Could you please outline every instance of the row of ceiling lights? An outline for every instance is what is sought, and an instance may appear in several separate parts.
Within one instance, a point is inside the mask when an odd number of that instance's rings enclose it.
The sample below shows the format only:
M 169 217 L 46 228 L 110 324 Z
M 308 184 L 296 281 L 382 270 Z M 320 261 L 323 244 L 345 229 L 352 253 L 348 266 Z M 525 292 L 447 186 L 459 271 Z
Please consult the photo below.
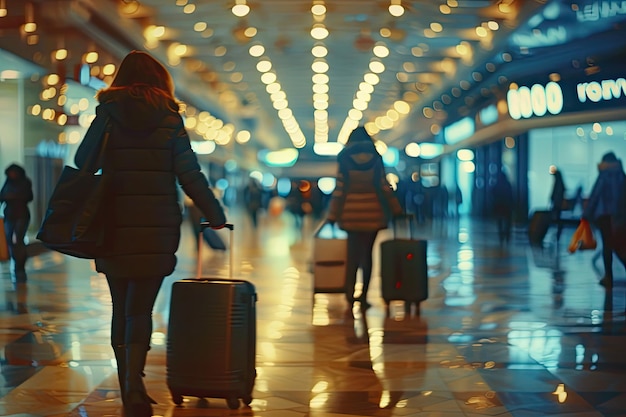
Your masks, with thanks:
M 366 74 L 355 96 L 354 106 L 349 112 L 339 137 L 340 142 L 345 141 L 349 133 L 360 121 L 367 106 L 368 101 L 362 98 L 370 96 L 378 80 L 377 74 L 385 70 L 381 59 L 389 55 L 389 51 L 384 44 L 380 43 L 373 49 L 374 55 L 370 64 L 371 72 Z M 314 73 L 314 100 L 316 128 L 315 142 L 323 142 L 328 140 L 328 133 L 327 112 L 324 106 L 328 99 L 328 77 L 323 70 L 326 69 L 324 57 L 327 51 L 323 43 L 318 42 L 311 51 L 316 58 L 313 67 Z M 273 100 L 287 131 L 296 147 L 304 147 L 305 139 L 290 111 L 282 103 L 286 104 L 286 96 L 280 89 L 280 84 L 272 82 L 268 84 L 268 92 L 275 90 L 278 84 L 278 90 L 270 94 L 276 97 L 284 97 L 284 101 L 280 99 Z M 383 116 L 377 117 L 375 121 L 368 123 L 366 127 L 370 133 L 374 134 L 381 130 L 388 129 L 398 122 L 402 116 L 410 113 L 410 104 L 400 100 Z M 323 0 L 315 1 L 311 11 L 317 23 L 313 25 L 311 36 L 318 41 L 323 40 L 329 34 L 323 23 L 325 8 Z M 37 27 L 32 17 L 33 13 L 31 3 L 26 3 L 26 22 L 22 29 L 26 32 L 33 34 Z M 232 13 L 239 17 L 246 16 L 250 9 L 244 0 L 237 0 Z M 83 62 L 94 63 L 98 60 L 98 54 L 95 50 L 83 54 Z M 53 58 L 60 61 L 67 57 L 67 50 L 62 48 L 53 51 Z M 180 57 L 186 55 L 187 49 L 185 45 L 176 44 L 174 48 L 174 55 Z M 264 77 L 263 68 L 271 67 L 271 62 L 268 58 L 266 62 L 262 59 L 257 67 Z M 177 4 L 185 6 L 184 13 L 191 13 L 194 11 L 187 8 L 187 0 L 177 0 Z M 245 143 L 249 137 L 249 132 L 242 132 L 240 143 Z M 3 0 L 0 0 L 0 18 L 6 11 Z M 156 39 L 159 31 L 164 32 L 164 27 L 153 27 Z M 204 32 L 208 30 L 205 25 L 204 29 L 196 25 L 195 30 Z M 489 21 L 486 26 L 493 30 L 498 29 Z M 393 0 L 390 9 L 390 14 L 393 6 L 398 6 Z M 450 0 L 448 4 L 454 7 L 454 1 Z M 275 71 L 266 72 L 275 76 Z M 270 74 L 265 79 L 272 79 Z M 207 140 L 207 134 L 202 135 Z
M 328 52 L 323 42 L 330 33 L 324 24 L 326 9 L 323 0 L 315 0 L 311 10 L 314 20 L 311 31 L 311 37 L 316 40 L 311 52 L 314 57 L 313 68 L 313 98 L 315 130 L 315 144 L 325 144 L 328 140 L 328 64 L 325 57 Z M 281 89 L 270 61 L 268 57 L 262 57 L 265 49 L 262 45 L 258 44 L 250 48 L 250 55 L 261 58 L 256 68 L 263 74 L 262 78 L 274 106 L 278 110 L 279 116 L 295 147 L 300 148 L 306 144 L 304 136 L 287 105 L 286 95 Z M 338 143 L 345 143 L 350 133 L 360 122 L 367 107 L 375 86 L 379 81 L 379 74 L 386 69 L 381 60 L 389 55 L 389 50 L 382 42 L 373 47 L 374 56 L 370 63 L 370 72 L 366 73 L 353 102 L 353 108 L 350 110 L 338 137 Z M 407 101 L 397 100 L 385 114 L 366 124 L 366 128 L 372 135 L 382 130 L 391 129 L 405 116 L 410 113 L 411 107 Z M 246 17 L 251 10 L 244 0 L 237 0 L 232 9 L 233 14 L 238 17 Z M 490 30 L 498 30 L 498 22 L 490 21 L 476 28 L 476 35 L 481 38 L 486 38 Z M 392 16 L 400 16 L 405 12 L 400 0 L 392 0 L 388 10 Z M 454 48 L 459 57 L 469 59 L 471 47 L 466 41 Z M 441 23 L 433 22 L 425 32 L 426 37 L 432 37 L 443 30 Z M 177 4 L 183 7 L 183 12 L 189 14 L 195 12 L 195 6 L 186 0 L 177 0 Z M 459 5 L 455 0 L 449 0 L 447 5 L 440 6 L 441 14 L 450 14 L 450 8 Z M 244 37 L 253 38 L 256 34 L 255 28 L 241 27 Z M 175 44 L 174 55 L 184 56 L 188 50 L 183 45 Z M 198 21 L 193 29 L 206 34 L 207 24 L 200 26 Z M 386 152 L 386 145 L 377 142 L 380 153 Z M 430 130 L 434 135 L 439 131 L 439 125 L 433 125 Z M 412 51 L 417 57 L 420 51 Z M 452 63 L 448 60 L 441 65 Z

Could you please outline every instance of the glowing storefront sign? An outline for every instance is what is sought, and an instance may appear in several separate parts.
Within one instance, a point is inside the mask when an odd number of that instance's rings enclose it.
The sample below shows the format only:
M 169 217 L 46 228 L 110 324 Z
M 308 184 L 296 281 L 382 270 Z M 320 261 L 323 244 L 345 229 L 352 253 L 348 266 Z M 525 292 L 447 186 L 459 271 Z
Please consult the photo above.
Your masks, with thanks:
M 498 111 L 496 105 L 492 104 L 480 110 L 478 114 L 479 120 L 482 125 L 485 126 L 495 123 L 498 119 Z
M 549 113 L 553 115 L 557 115 L 562 111 L 564 103 L 563 94 L 562 90 L 559 84 L 555 82 L 550 82 L 545 86 L 539 84 L 535 84 L 529 88 L 524 86 L 517 89 L 510 89 L 507 94 L 507 102 L 509 114 L 513 119 L 528 118 L 535 116 L 540 117 Z
M 469 117 L 466 117 L 444 128 L 444 139 L 447 144 L 454 144 L 468 138 L 474 134 L 475 130 L 475 123 L 473 119 Z
M 603 19 L 608 19 L 620 16 L 626 15 L 626 1 L 597 1 L 590 4 L 579 6 L 578 10 L 576 10 L 576 17 L 578 22 L 594 22 Z
M 626 79 L 622 78 L 619 78 L 615 80 L 606 80 L 581 83 L 577 84 L 577 91 L 578 99 L 582 104 L 588 100 L 595 103 L 603 100 L 606 101 L 614 99 L 618 99 L 622 97 L 622 95 L 626 97 Z

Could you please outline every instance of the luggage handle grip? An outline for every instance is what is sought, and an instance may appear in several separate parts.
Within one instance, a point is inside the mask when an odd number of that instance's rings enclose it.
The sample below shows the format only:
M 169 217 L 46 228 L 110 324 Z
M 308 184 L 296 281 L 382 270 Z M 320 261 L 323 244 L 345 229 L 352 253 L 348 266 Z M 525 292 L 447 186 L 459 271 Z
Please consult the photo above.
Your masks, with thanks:
M 412 227 L 412 223 L 414 215 L 410 213 L 403 213 L 403 214 L 392 216 L 393 238 L 397 238 L 398 221 L 402 220 L 408 222 L 409 239 L 414 239 Z
M 215 230 L 218 230 L 222 228 L 226 228 L 232 231 L 234 230 L 234 224 L 229 223 L 225 223 L 223 226 L 219 227 L 215 227 L 211 226 L 210 222 L 206 221 L 201 221 L 200 226 L 202 230 L 206 228 L 211 228 Z
M 226 228 L 230 230 L 229 235 L 229 245 L 228 249 L 229 253 L 229 279 L 233 278 L 234 257 L 233 250 L 233 244 L 234 224 L 226 223 L 222 226 L 216 228 L 211 226 L 210 222 L 203 220 L 200 223 L 200 236 L 198 236 L 197 258 L 196 271 L 196 279 L 200 279 L 202 272 L 201 258 L 202 248 L 202 232 L 206 227 L 211 228 L 215 230 L 218 230 L 222 228 Z

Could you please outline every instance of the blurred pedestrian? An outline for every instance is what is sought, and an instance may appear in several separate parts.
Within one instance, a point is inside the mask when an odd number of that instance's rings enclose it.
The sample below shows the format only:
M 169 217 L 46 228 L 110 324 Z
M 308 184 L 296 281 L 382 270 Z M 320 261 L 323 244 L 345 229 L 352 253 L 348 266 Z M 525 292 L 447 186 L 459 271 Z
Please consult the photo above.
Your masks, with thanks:
M 327 220 L 332 223 L 337 222 L 340 228 L 347 232 L 347 258 L 345 288 L 347 301 L 351 307 L 355 301 L 359 301 L 361 308 L 368 308 L 367 295 L 372 273 L 372 252 L 375 239 L 379 230 L 387 228 L 391 217 L 402 214 L 401 206 L 386 178 L 382 158 L 376 149 L 372 139 L 363 126 L 361 126 L 352 131 L 344 148 L 337 157 L 338 167 L 335 190 L 332 195 Z M 362 271 L 362 292 L 356 300 L 354 296 L 358 268 Z
M 262 207 L 263 199 L 263 192 L 262 187 L 258 180 L 252 177 L 250 177 L 246 186 L 244 190 L 244 202 L 246 210 L 251 220 L 253 227 L 257 228 L 258 224 L 258 215 L 259 211 Z
M 297 181 L 291 181 L 291 188 L 286 198 L 286 205 L 287 209 L 292 215 L 294 219 L 294 225 L 298 230 L 302 229 L 304 216 L 305 214 L 304 209 L 304 205 L 305 201 L 301 190 Z
M 509 180 L 504 172 L 500 170 L 497 176 L 496 182 L 492 188 L 493 210 L 494 217 L 496 218 L 499 241 L 501 245 L 508 244 L 511 236 L 511 229 L 514 206 L 514 197 L 513 188 Z
M 111 342 L 117 361 L 125 417 L 152 417 L 152 400 L 147 394 L 142 378 L 152 332 L 152 311 L 156 297 L 164 278 L 173 272 L 177 261 L 175 253 L 179 245 L 182 217 L 178 199 L 177 182 L 202 212 L 207 221 L 217 227 L 223 226 L 226 220 L 222 207 L 209 187 L 208 180 L 202 173 L 174 97 L 174 83 L 167 69 L 146 52 L 132 51 L 122 61 L 110 87 L 100 90 L 96 96 L 99 102 L 92 125 L 104 131 L 104 125 L 110 123 L 110 135 L 105 150 L 102 172 L 109 185 L 104 203 L 109 214 L 105 221 L 105 254 L 95 260 L 97 272 L 105 273 L 112 299 Z M 85 164 L 94 144 L 83 141 L 77 151 L 75 161 L 78 168 Z
M 550 199 L 551 203 L 551 213 L 552 221 L 557 225 L 556 240 L 558 244 L 563 228 L 563 224 L 561 218 L 561 214 L 565 205 L 565 195 L 566 189 L 561 171 L 555 166 L 553 164 L 549 169 L 550 174 L 554 177 L 553 186 Z
M 6 241 L 11 261 L 11 278 L 14 286 L 24 286 L 27 280 L 27 276 L 25 268 L 27 257 L 27 252 L 25 238 L 30 222 L 31 217 L 28 205 L 33 199 L 32 182 L 28 177 L 24 168 L 16 164 L 11 164 L 5 169 L 6 180 L 0 191 L 0 204 L 4 204 L 4 228 Z
M 622 251 L 617 251 L 616 248 L 624 245 L 626 238 L 623 234 L 614 236 L 612 223 L 617 222 L 618 218 L 624 217 L 624 208 L 621 204 L 623 199 L 625 175 L 621 160 L 612 152 L 607 152 L 602 158 L 598 166 L 599 173 L 593 187 L 587 203 L 583 212 L 582 218 L 594 223 L 600 232 L 602 243 L 602 255 L 604 267 L 604 275 L 599 283 L 608 288 L 613 287 L 613 273 L 612 269 L 613 253 L 614 251 L 626 268 L 626 257 Z

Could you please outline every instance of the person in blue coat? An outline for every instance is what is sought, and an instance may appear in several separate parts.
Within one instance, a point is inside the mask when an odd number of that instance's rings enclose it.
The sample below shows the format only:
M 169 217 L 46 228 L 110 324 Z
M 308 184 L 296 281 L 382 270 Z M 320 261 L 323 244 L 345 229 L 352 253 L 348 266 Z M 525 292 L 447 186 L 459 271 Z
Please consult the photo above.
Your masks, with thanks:
M 615 250 L 619 243 L 614 240 L 613 225 L 619 217 L 624 216 L 624 209 L 620 203 L 622 197 L 626 175 L 623 170 L 622 161 L 612 152 L 607 152 L 602 158 L 598 166 L 599 173 L 583 212 L 582 218 L 595 224 L 600 232 L 602 243 L 602 255 L 604 266 L 604 277 L 600 280 L 600 284 L 608 288 L 613 287 L 613 274 L 612 269 L 613 251 L 617 254 L 621 262 L 626 266 L 626 258 L 622 253 Z

